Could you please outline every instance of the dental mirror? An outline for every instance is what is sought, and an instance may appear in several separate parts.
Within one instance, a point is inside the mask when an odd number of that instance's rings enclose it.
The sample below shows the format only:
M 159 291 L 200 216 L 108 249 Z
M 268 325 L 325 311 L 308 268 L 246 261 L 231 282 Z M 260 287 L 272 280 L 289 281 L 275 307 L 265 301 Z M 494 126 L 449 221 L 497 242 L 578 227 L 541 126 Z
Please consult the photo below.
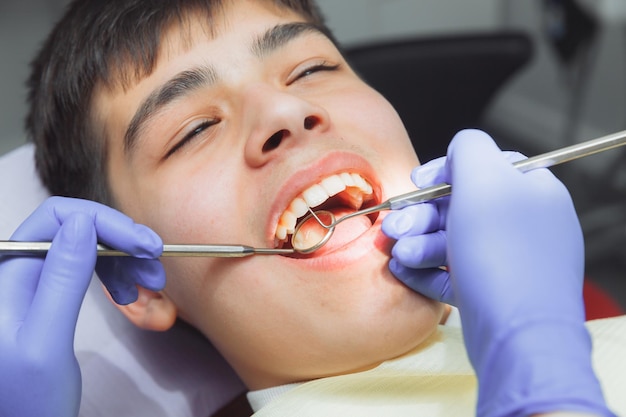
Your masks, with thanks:
M 309 214 L 299 222 L 294 230 L 291 240 L 292 246 L 295 251 L 302 254 L 309 254 L 316 251 L 327 243 L 335 230 L 334 226 L 328 227 L 325 225 L 335 223 L 335 216 L 330 211 L 322 210 L 314 211 L 309 208 Z

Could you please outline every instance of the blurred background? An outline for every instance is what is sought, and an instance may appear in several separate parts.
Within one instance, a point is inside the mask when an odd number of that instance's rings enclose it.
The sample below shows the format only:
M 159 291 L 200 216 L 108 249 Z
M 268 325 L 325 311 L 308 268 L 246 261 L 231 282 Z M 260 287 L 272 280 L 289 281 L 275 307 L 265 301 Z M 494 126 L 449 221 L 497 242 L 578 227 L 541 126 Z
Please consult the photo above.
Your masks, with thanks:
M 434 39 L 442 37 L 511 32 L 523 33 L 531 41 L 532 53 L 528 62 L 503 83 L 489 100 L 476 126 L 486 129 L 503 148 L 514 149 L 532 155 L 626 129 L 626 0 L 318 0 L 340 43 L 348 49 L 370 44 L 406 39 Z M 619 149 L 570 163 L 552 170 L 568 185 L 574 197 L 586 237 L 588 275 L 626 306 L 626 162 L 626 151 Z M 26 108 L 24 82 L 27 76 L 29 62 L 52 26 L 62 13 L 67 0 L 1 0 L 0 8 L 0 156 L 25 143 L 23 120 Z M 435 94 L 422 100 L 436 99 Z

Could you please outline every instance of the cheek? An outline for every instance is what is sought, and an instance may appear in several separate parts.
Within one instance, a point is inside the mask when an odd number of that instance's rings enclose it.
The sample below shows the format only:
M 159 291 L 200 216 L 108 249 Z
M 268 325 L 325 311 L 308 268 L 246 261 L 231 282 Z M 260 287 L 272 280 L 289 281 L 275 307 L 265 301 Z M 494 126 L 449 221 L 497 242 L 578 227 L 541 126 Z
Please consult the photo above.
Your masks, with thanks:
M 198 329 L 211 340 L 218 341 L 235 339 L 237 344 L 248 338 L 269 322 L 274 325 L 285 313 L 284 308 L 279 315 L 275 310 L 277 301 L 285 299 L 280 295 L 286 291 L 280 280 L 274 280 L 269 272 L 262 273 L 258 271 L 269 271 L 273 269 L 253 258 L 239 259 L 182 259 L 170 258 L 163 261 L 168 278 L 166 292 L 178 308 L 179 316 Z
M 193 325 L 194 311 L 191 294 L 198 294 L 201 286 L 199 270 L 201 270 L 202 259 L 189 259 L 163 258 L 162 262 L 167 276 L 166 287 L 164 291 L 177 307 L 178 311 L 178 316 L 182 318 Z
M 369 156 L 370 161 L 375 161 L 379 178 L 385 185 L 385 190 L 388 195 L 404 193 L 416 189 L 410 179 L 410 172 L 419 165 L 419 161 L 404 125 L 392 105 L 376 91 L 369 89 L 358 89 L 359 93 L 352 96 L 349 104 L 346 100 L 341 104 L 346 110 L 342 114 L 341 122 L 346 129 L 354 135 L 353 141 Z
M 166 243 L 220 243 L 231 240 L 232 234 L 237 234 L 235 227 L 241 224 L 232 220 L 242 216 L 237 211 L 239 207 L 233 207 L 232 201 L 236 201 L 236 192 L 235 181 L 228 181 L 228 173 L 205 169 L 180 172 L 168 171 L 166 175 L 154 175 L 149 184 L 143 183 L 139 196 L 142 210 L 140 215 L 150 227 L 157 231 Z
M 374 138 L 367 145 L 386 154 L 393 153 L 397 158 L 400 154 L 406 156 L 414 163 L 416 159 L 413 147 L 403 123 L 393 106 L 381 94 L 367 86 L 351 96 L 348 103 L 346 98 L 340 107 L 346 110 L 344 119 L 351 123 L 358 129 L 364 131 L 364 137 Z M 344 97 L 350 97 L 347 93 Z

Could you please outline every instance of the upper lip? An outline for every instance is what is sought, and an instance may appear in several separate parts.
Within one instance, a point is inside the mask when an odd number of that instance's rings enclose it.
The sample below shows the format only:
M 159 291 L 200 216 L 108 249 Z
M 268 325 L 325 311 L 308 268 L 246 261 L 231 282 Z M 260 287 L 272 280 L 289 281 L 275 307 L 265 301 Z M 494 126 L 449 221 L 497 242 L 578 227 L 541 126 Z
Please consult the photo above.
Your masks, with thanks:
M 373 167 L 361 156 L 349 152 L 341 151 L 329 152 L 322 158 L 316 160 L 307 166 L 294 172 L 283 184 L 280 188 L 270 209 L 270 213 L 266 229 L 266 236 L 268 244 L 273 244 L 277 225 L 280 217 L 294 198 L 307 188 L 314 184 L 331 175 L 346 172 L 352 172 L 359 173 L 373 186 L 375 203 L 380 202 L 380 185 L 375 176 Z

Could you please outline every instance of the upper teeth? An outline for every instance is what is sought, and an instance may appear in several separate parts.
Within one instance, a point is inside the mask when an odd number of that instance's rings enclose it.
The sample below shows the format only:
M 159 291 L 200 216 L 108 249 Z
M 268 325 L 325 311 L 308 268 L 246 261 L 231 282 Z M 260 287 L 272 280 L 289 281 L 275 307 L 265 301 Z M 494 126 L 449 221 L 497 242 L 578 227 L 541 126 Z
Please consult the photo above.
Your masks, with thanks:
M 363 202 L 373 198 L 373 188 L 360 174 L 344 172 L 339 174 L 334 174 L 311 186 L 305 190 L 291 202 L 286 210 L 280 217 L 276 231 L 275 236 L 278 241 L 285 241 L 288 235 L 293 233 L 297 224 L 297 219 L 305 215 L 308 211 L 309 207 L 313 208 L 322 204 L 330 198 L 346 190 L 344 196 L 347 204 L 358 210 L 361 206 Z

